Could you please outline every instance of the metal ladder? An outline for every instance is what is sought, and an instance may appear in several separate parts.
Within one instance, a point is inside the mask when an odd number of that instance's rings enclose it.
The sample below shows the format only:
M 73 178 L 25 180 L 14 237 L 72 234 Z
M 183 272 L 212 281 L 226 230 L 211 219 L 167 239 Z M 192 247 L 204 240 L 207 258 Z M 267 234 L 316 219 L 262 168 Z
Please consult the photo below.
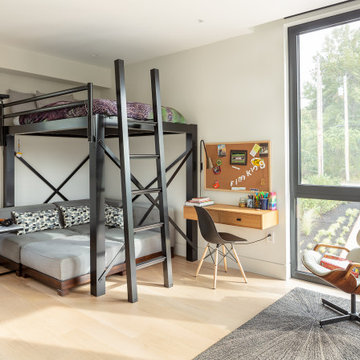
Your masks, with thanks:
M 160 93 L 159 80 L 159 71 L 155 69 L 150 70 L 151 78 L 152 100 L 154 121 L 148 121 L 132 120 L 127 118 L 127 108 L 124 71 L 124 60 L 115 60 L 116 89 L 116 94 L 118 117 L 118 131 L 121 172 L 121 186 L 123 207 L 126 269 L 127 280 L 128 298 L 128 302 L 136 302 L 138 299 L 137 293 L 136 270 L 163 262 L 164 287 L 173 287 L 171 257 L 171 249 L 169 235 L 169 225 L 167 195 L 165 169 L 165 160 L 162 117 Z M 152 230 L 150 229 L 160 228 L 162 252 L 162 256 L 144 262 L 136 265 L 135 252 L 134 234 L 141 231 Z M 157 171 L 157 187 L 145 189 L 132 190 L 131 183 L 130 159 L 155 159 Z M 129 133 L 128 122 L 139 124 L 144 124 L 153 126 L 154 130 L 155 150 L 155 154 L 130 154 L 129 145 Z M 144 195 L 154 204 L 159 208 L 159 214 L 160 222 L 138 227 L 134 227 L 133 209 L 132 202 L 132 195 Z M 152 193 L 158 193 L 159 203 L 150 195 Z

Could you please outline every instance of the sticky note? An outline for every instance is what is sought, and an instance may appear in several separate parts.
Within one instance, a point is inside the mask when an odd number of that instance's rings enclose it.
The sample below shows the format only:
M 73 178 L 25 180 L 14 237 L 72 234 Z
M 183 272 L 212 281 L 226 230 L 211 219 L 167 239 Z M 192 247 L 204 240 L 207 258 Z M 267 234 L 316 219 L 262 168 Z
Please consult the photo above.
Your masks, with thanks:
M 261 148 L 258 144 L 255 144 L 252 149 L 250 153 L 250 155 L 254 157 L 258 152 Z

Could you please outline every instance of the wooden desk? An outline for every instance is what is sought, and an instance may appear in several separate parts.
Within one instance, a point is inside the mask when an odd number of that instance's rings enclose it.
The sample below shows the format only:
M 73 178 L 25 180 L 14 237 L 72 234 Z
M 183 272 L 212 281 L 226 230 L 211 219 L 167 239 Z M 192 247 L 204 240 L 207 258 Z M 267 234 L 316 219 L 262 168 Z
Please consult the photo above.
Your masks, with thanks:
M 248 208 L 241 208 L 237 206 L 220 204 L 216 204 L 214 205 L 206 206 L 206 210 L 209 212 L 215 223 L 259 229 L 266 229 L 274 226 L 278 224 L 278 211 L 252 209 Z M 184 206 L 184 218 L 190 220 L 197 220 L 197 215 L 194 207 L 188 206 Z

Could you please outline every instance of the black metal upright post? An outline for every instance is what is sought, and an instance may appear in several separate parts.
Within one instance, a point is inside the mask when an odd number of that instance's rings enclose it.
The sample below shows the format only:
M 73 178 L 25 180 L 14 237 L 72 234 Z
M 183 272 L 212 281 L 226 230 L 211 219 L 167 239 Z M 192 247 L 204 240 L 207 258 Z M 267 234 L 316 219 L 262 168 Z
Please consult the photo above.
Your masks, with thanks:
M 12 135 L 5 134 L 4 139 L 5 139 L 4 143 L 3 154 L 3 207 L 11 207 L 15 205 L 15 168 L 14 145 L 14 136 Z
M 155 152 L 160 156 L 156 159 L 158 186 L 162 190 L 159 194 L 159 212 L 160 222 L 164 223 L 161 229 L 162 255 L 167 258 L 163 262 L 164 287 L 173 287 L 171 256 L 171 247 L 169 235 L 169 223 L 166 179 L 165 170 L 165 157 L 163 133 L 162 114 L 160 92 L 159 73 L 158 69 L 151 69 L 151 81 L 152 97 L 154 120 L 157 124 L 154 130 L 155 140 Z
M 104 166 L 105 156 L 103 148 L 100 144 L 104 139 L 105 133 L 103 117 L 97 115 L 93 116 L 92 95 L 92 84 L 88 84 L 88 126 L 89 154 L 90 160 L 89 164 L 90 176 L 90 267 L 91 289 L 91 294 L 95 296 L 100 296 L 105 294 L 105 284 L 106 278 L 101 276 L 105 270 L 105 233 L 104 194 Z
M 118 120 L 118 128 L 119 148 L 121 172 L 121 180 L 122 196 L 124 223 L 125 256 L 126 262 L 127 279 L 128 301 L 131 302 L 136 302 L 138 299 L 137 293 L 136 270 L 134 234 L 133 230 L 134 226 L 133 219 L 133 212 L 131 190 L 130 160 L 128 131 L 127 110 L 125 83 L 125 76 L 124 61 L 117 59 L 115 63 L 116 93 Z
M 192 132 L 186 133 L 186 150 L 189 151 L 192 149 L 192 153 L 186 162 L 186 200 L 190 200 L 192 197 L 196 197 L 198 193 L 198 187 L 197 154 L 197 128 L 193 128 Z M 186 233 L 187 237 L 191 239 L 193 247 L 187 243 L 186 248 L 186 259 L 189 261 L 194 261 L 198 260 L 198 234 L 197 221 L 191 220 L 186 220 Z

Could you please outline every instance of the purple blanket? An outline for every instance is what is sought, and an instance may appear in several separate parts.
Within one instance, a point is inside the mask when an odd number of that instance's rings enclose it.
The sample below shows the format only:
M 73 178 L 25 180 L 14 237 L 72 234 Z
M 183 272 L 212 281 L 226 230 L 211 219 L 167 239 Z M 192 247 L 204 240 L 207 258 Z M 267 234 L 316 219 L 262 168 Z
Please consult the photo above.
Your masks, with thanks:
M 88 111 L 86 105 L 73 107 L 57 110 L 46 111 L 34 114 L 20 116 L 19 121 L 20 125 L 29 124 L 47 121 L 77 117 L 82 117 L 87 116 Z M 127 104 L 128 119 L 129 118 L 140 120 L 149 120 L 153 119 L 152 105 L 135 102 L 132 102 Z M 117 108 L 116 101 L 104 99 L 93 99 L 93 114 L 100 114 L 110 116 L 117 116 Z M 184 117 L 179 112 L 172 108 L 168 107 L 162 107 L 162 113 L 163 121 L 181 123 L 185 123 Z M 43 108 L 59 105 L 72 103 L 69 101 L 59 101 L 46 106 Z

